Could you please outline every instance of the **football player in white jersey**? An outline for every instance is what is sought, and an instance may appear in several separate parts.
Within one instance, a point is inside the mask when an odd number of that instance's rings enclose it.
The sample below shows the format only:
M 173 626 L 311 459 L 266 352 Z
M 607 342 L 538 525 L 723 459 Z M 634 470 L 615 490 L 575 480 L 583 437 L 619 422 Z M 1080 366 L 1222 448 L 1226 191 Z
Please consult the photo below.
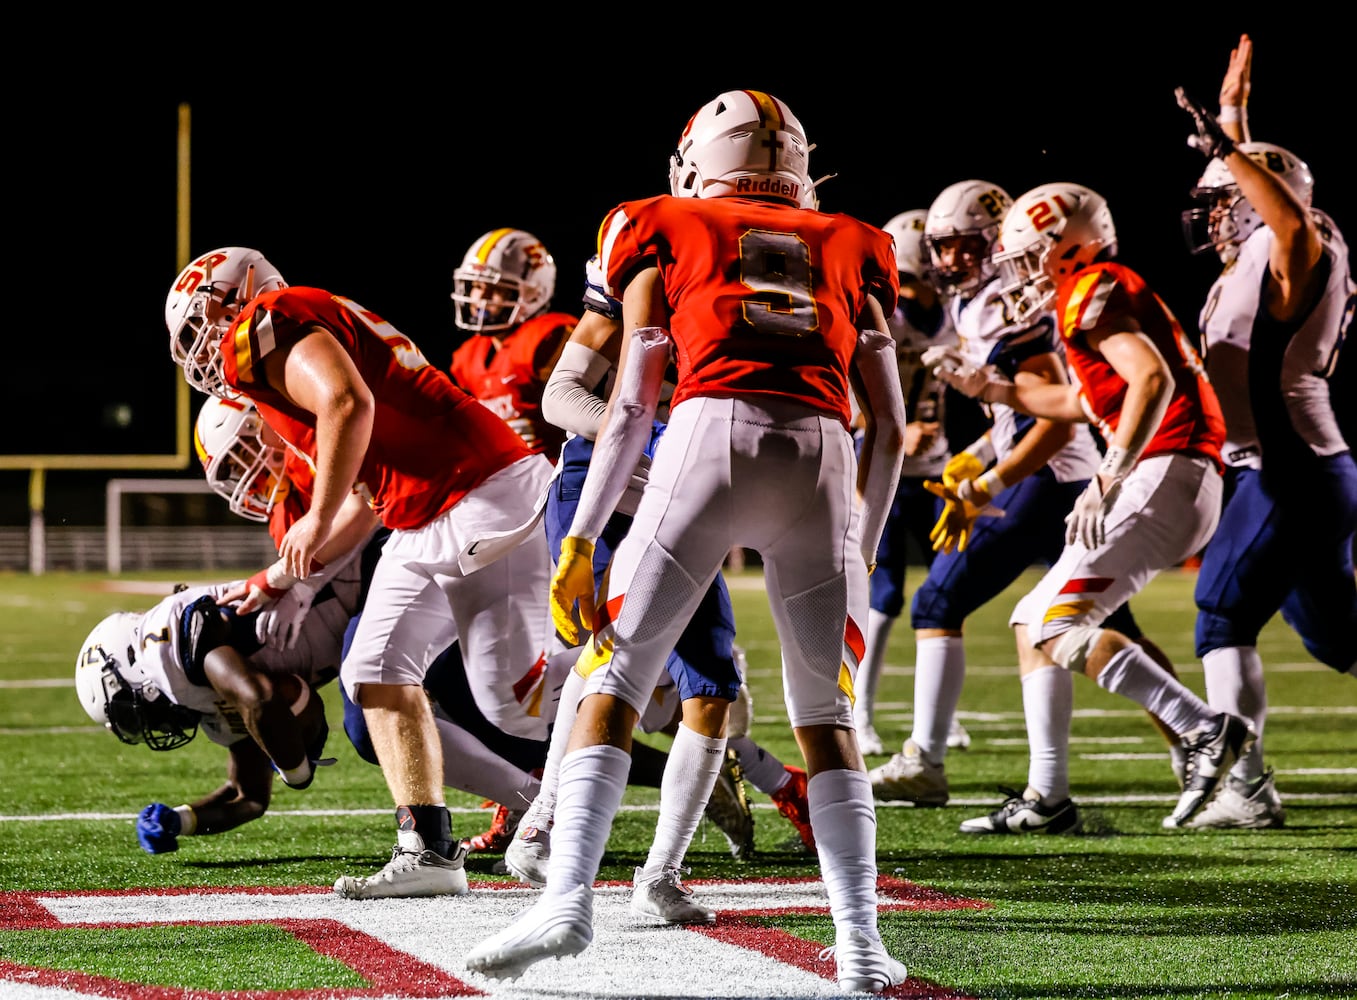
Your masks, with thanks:
M 890 634 L 904 607 L 906 571 L 911 537 L 929 562 L 933 554 L 931 532 L 941 512 L 941 500 L 923 486 L 926 479 L 940 479 L 950 453 L 945 432 L 943 405 L 947 387 L 920 363 L 923 352 L 932 346 L 956 343 L 956 335 L 942 297 L 930 278 L 932 270 L 924 240 L 925 208 L 898 213 L 881 227 L 893 236 L 900 283 L 899 303 L 887 322 L 895 345 L 907 415 L 905 453 L 899 485 L 878 546 L 876 570 L 871 575 L 865 652 L 855 685 L 854 714 L 860 748 L 864 755 L 883 754 L 885 747 L 874 725 L 875 702 Z M 948 745 L 963 747 L 970 737 L 954 723 Z
M 1031 565 L 1054 563 L 1064 546 L 1066 515 L 1093 475 L 1102 456 L 1088 426 L 1034 418 L 1003 404 L 986 404 L 992 422 L 988 431 L 947 461 L 942 478 L 943 511 L 931 535 L 937 555 L 912 600 L 911 617 L 917 635 L 913 728 L 901 751 L 870 773 L 877 799 L 909 801 L 921 806 L 942 806 L 950 799 L 944 760 L 965 674 L 964 619 L 998 594 Z M 1001 186 L 974 178 L 948 186 L 931 203 L 923 228 L 935 282 L 943 289 L 959 352 L 977 367 L 990 364 L 1014 378 L 1064 386 L 1068 381 L 1063 352 L 1050 311 L 1036 311 L 1018 320 L 1010 313 L 991 254 L 1012 199 Z M 1073 696 L 1070 678 L 1053 671 L 1048 681 L 1060 690 L 1037 690 L 1037 682 L 1024 683 L 1023 702 L 1044 719 L 1040 706 L 1064 703 Z M 1112 625 L 1138 642 L 1170 673 L 1174 672 L 1168 658 L 1141 633 L 1128 607 L 1117 608 Z M 1174 731 L 1152 716 L 1180 770 L 1182 752 Z
M 85 712 L 124 742 L 162 751 L 176 749 L 190 741 L 200 727 L 211 741 L 229 749 L 227 783 L 192 803 L 172 808 L 159 802 L 148 805 L 137 818 L 137 837 L 143 848 L 152 855 L 177 850 L 179 836 L 221 833 L 263 816 L 268 807 L 275 770 L 290 787 L 309 787 L 328 733 L 321 698 L 313 690 L 337 676 L 344 630 L 359 602 L 358 559 L 336 566 L 328 585 L 318 592 L 292 642 L 280 648 L 264 644 L 256 634 L 256 614 L 239 616 L 217 607 L 217 600 L 240 582 L 182 588 L 143 612 L 118 612 L 104 618 L 84 640 L 75 666 L 76 693 Z
M 937 553 L 911 604 L 911 620 L 917 636 L 913 729 L 900 752 L 870 772 L 875 797 L 932 806 L 944 805 L 950 797 L 943 762 L 948 746 L 948 735 L 965 677 L 963 628 L 966 617 L 1000 592 L 1029 565 L 1058 553 L 1063 537 L 1063 517 L 1098 463 L 1097 449 L 1090 434 L 1048 421 L 1032 421 L 1005 407 L 990 408 L 991 429 L 946 461 L 941 480 L 957 499 L 945 501 L 930 536 L 930 548 Z M 923 241 L 933 279 L 944 295 L 946 317 L 961 350 L 977 364 L 991 363 L 1047 380 L 1065 380 L 1048 315 L 1020 324 L 1012 322 L 998 293 L 998 279 L 989 257 L 1011 197 L 992 182 L 975 179 L 952 184 L 934 199 L 925 216 Z
M 1196 590 L 1196 653 L 1202 658 L 1208 699 L 1213 707 L 1247 717 L 1258 734 L 1256 745 L 1237 762 L 1214 800 L 1186 825 L 1195 828 L 1266 828 L 1284 824 L 1284 807 L 1262 750 L 1267 700 L 1257 640 L 1261 628 L 1279 611 L 1315 659 L 1352 676 L 1357 658 L 1357 586 L 1354 582 L 1353 543 L 1357 520 L 1357 472 L 1351 451 L 1352 426 L 1342 426 L 1334 376 L 1357 363 L 1348 339 L 1355 301 L 1347 244 L 1331 218 L 1311 205 L 1314 181 L 1308 166 L 1291 151 L 1270 143 L 1249 141 L 1245 105 L 1250 87 L 1252 40 L 1245 34 L 1234 49 L 1220 91 L 1220 116 L 1212 116 L 1179 90 L 1179 103 L 1192 115 L 1197 131 L 1189 141 L 1210 159 L 1193 192 L 1200 205 L 1184 213 L 1184 231 L 1192 253 L 1215 252 L 1224 265 L 1200 314 L 1206 366 L 1226 420 L 1227 498 L 1218 529 L 1203 553 Z

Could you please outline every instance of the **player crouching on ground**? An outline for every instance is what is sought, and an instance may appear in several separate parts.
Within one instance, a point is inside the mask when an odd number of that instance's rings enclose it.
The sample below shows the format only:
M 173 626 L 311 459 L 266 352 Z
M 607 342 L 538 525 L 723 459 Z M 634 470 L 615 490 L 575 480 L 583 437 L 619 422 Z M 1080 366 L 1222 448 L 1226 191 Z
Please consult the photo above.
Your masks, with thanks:
M 136 821 L 138 841 L 149 854 L 177 851 L 179 836 L 221 833 L 261 817 L 269 806 L 274 772 L 299 791 L 311 785 L 316 766 L 335 762 L 321 757 L 328 733 L 323 703 L 315 689 L 337 675 L 342 633 L 357 600 L 357 565 L 336 574 L 329 587 L 318 595 L 295 643 L 279 650 L 263 644 L 256 635 L 255 615 L 238 616 L 216 605 L 218 597 L 239 582 L 180 589 L 143 613 L 117 612 L 103 619 L 82 643 L 75 674 L 77 694 L 87 714 L 127 744 L 144 744 L 157 752 L 184 747 L 201 728 L 212 741 L 228 749 L 227 780 L 219 789 L 193 802 L 173 808 L 158 802 L 144 808 Z

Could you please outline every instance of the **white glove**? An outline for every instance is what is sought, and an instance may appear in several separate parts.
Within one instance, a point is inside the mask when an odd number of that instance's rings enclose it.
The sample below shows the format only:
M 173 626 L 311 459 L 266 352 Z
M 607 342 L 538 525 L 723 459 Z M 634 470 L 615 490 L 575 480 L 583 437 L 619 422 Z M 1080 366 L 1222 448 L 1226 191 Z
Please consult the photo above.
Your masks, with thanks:
M 954 346 L 934 346 L 923 353 L 922 362 L 940 380 L 968 397 L 988 402 L 999 402 L 1006 390 L 1012 388 L 1013 383 L 992 365 L 975 366 Z
M 958 348 L 950 345 L 929 347 L 923 354 L 921 358 L 922 366 L 932 371 L 936 374 L 942 370 L 954 371 L 971 367 L 967 360 Z
M 258 615 L 256 622 L 256 636 L 260 642 L 275 650 L 292 649 L 299 637 L 303 624 L 315 598 L 317 591 L 305 583 L 299 582 L 291 587 L 286 593 Z
M 1105 539 L 1105 517 L 1119 495 L 1122 479 L 1113 479 L 1105 491 L 1100 476 L 1095 473 L 1086 489 L 1077 499 L 1071 511 L 1066 517 L 1066 545 L 1078 541 L 1091 551 L 1101 545 Z

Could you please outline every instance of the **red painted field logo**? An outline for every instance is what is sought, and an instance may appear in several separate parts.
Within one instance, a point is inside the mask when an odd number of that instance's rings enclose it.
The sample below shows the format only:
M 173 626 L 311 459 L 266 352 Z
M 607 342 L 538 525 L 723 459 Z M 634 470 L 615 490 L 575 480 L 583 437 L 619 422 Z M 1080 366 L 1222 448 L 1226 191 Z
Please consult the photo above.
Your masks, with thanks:
M 655 926 L 629 912 L 630 883 L 600 883 L 596 888 L 594 943 L 578 958 L 539 963 L 514 982 L 495 981 L 465 970 L 465 955 L 478 941 L 502 927 L 531 902 L 537 890 L 505 883 L 473 882 L 471 895 L 419 900 L 346 901 L 320 888 L 135 890 L 120 892 L 0 893 L 0 995 L 25 1000 L 74 995 L 133 1000 L 324 1000 L 485 996 L 500 998 L 692 996 L 711 997 L 839 997 L 833 957 L 822 955 L 822 945 L 776 927 L 778 916 L 828 914 L 823 884 L 819 879 L 691 882 L 704 904 L 719 911 L 715 924 L 695 927 Z M 183 928 L 191 945 L 193 928 L 268 925 L 356 972 L 368 985 L 279 990 L 242 988 L 219 991 L 162 984 L 175 982 L 175 954 L 168 954 L 138 982 L 107 976 L 96 968 L 77 971 L 17 964 L 4 944 L 6 932 L 88 929 L 102 934 L 151 926 Z M 951 897 L 895 878 L 881 877 L 877 883 L 883 922 L 895 911 L 985 908 L 985 902 Z M 965 995 L 913 977 L 885 995 L 943 1000 Z

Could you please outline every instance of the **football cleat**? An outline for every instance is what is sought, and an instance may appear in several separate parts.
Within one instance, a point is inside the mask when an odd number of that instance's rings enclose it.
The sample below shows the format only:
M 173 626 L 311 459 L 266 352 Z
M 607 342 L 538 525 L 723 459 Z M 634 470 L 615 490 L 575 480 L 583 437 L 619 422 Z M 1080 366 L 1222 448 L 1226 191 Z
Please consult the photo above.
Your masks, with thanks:
M 971 743 L 971 736 L 961 723 L 953 715 L 946 740 L 946 746 L 950 749 L 964 750 L 968 749 Z
M 693 899 L 693 891 L 682 883 L 680 876 L 688 870 L 665 864 L 660 871 L 651 873 L 639 867 L 634 871 L 634 889 L 631 904 L 631 911 L 638 916 L 649 917 L 669 924 L 714 923 L 716 918 L 715 911 L 699 905 Z
M 524 813 L 511 811 L 506 805 L 498 804 L 491 825 L 487 830 L 462 842 L 469 853 L 484 852 L 503 852 L 507 848 Z
M 507 871 L 515 876 L 518 880 L 536 888 L 545 887 L 551 852 L 550 839 L 550 819 L 534 821 L 530 810 L 518 824 L 512 839 L 505 849 L 503 858 Z
M 735 750 L 727 748 L 726 756 L 705 809 L 705 816 L 719 828 L 727 840 L 732 857 L 743 860 L 754 853 L 754 820 L 741 767 Z
M 507 927 L 474 947 L 467 955 L 466 968 L 496 979 L 515 979 L 533 964 L 543 959 L 569 957 L 584 951 L 592 941 L 592 887 L 580 884 L 568 893 L 557 895 L 543 895 Z
M 816 847 L 815 837 L 811 826 L 809 807 L 807 798 L 808 776 L 803 769 L 790 765 L 784 765 L 789 777 L 785 783 L 769 796 L 777 806 L 779 813 L 795 827 L 802 847 L 814 853 Z
M 1000 788 L 1007 798 L 999 809 L 987 815 L 967 820 L 960 824 L 959 832 L 978 834 L 1014 834 L 1029 833 L 1050 834 L 1077 833 L 1081 828 L 1081 821 L 1074 803 L 1069 798 L 1046 806 L 1039 798 L 1028 798 L 1014 789 Z
M 865 756 L 885 754 L 885 747 L 882 739 L 870 723 L 865 723 L 857 726 L 857 740 L 860 752 Z
M 1187 778 L 1186 773 L 1187 751 L 1181 742 L 1170 747 L 1169 752 L 1170 766 L 1178 785 L 1180 792 L 1185 791 Z
M 1183 825 L 1190 829 L 1248 829 L 1279 828 L 1285 825 L 1285 810 L 1275 785 L 1273 770 L 1269 770 L 1250 782 L 1228 775 L 1215 797 L 1190 820 Z
M 908 739 L 901 752 L 895 754 L 885 763 L 869 771 L 874 797 L 882 801 L 908 801 L 920 806 L 944 806 L 949 798 L 948 781 L 942 764 L 935 764 L 925 759 L 915 741 Z
M 1182 741 L 1186 754 L 1185 770 L 1186 780 L 1183 792 L 1173 813 L 1162 821 L 1165 828 L 1181 827 L 1211 801 L 1222 780 L 1240 757 L 1249 751 L 1256 739 L 1256 734 L 1245 719 L 1222 712 L 1210 724 L 1183 736 Z
M 390 861 L 380 872 L 368 877 L 342 876 L 334 883 L 333 892 L 342 898 L 360 900 L 384 898 L 411 898 L 467 894 L 469 888 L 464 869 L 466 850 L 461 844 L 456 847 L 450 859 L 425 848 L 421 835 L 412 830 L 401 830 Z
M 878 935 L 854 928 L 839 936 L 835 946 L 822 950 L 818 957 L 822 961 L 832 957 L 836 960 L 837 981 L 841 991 L 853 993 L 879 993 L 906 980 L 909 975 L 906 966 L 889 955 Z

